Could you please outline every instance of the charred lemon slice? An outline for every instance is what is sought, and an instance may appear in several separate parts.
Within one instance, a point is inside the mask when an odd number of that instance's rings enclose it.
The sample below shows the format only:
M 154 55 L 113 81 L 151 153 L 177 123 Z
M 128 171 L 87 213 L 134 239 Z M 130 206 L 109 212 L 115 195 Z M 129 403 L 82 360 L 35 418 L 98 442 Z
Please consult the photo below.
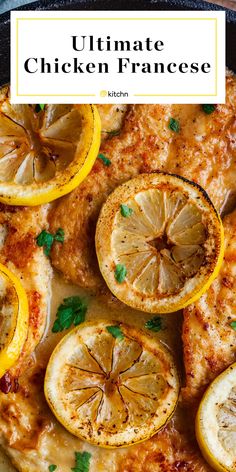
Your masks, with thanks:
M 24 105 L 10 104 L 7 88 L 0 98 L 0 201 L 13 205 L 36 205 L 48 202 L 68 193 L 81 183 L 90 171 L 98 153 L 100 142 L 100 119 L 96 107 L 92 105 L 41 105 L 41 111 L 37 111 L 36 105 Z
M 108 286 L 115 296 L 126 304 L 141 310 L 151 312 L 172 312 L 186 306 L 199 298 L 208 288 L 218 273 L 223 259 L 223 228 L 220 218 L 204 190 L 194 183 L 175 175 L 159 173 L 155 174 L 143 174 L 118 187 L 108 198 L 101 211 L 96 230 L 96 251 L 101 272 Z
M 18 278 L 4 266 L 0 264 L 0 334 L 0 378 L 5 374 L 8 369 L 12 367 L 17 360 L 21 352 L 27 336 L 28 326 L 28 302 L 26 293 Z
M 236 364 L 235 363 L 215 379 L 207 390 L 201 402 L 196 419 L 196 432 L 198 443 L 205 458 L 216 471 L 223 472 L 235 472 L 236 468 L 236 377 Z
M 153 435 L 169 420 L 175 409 L 178 397 L 179 387 L 178 376 L 170 353 L 159 343 L 135 328 L 116 322 L 111 325 L 104 321 L 94 323 L 85 323 L 72 331 L 62 339 L 55 349 L 51 357 L 47 368 L 45 380 L 45 395 L 50 407 L 59 421 L 73 434 L 93 444 L 105 447 L 118 447 L 125 446 L 145 440 Z

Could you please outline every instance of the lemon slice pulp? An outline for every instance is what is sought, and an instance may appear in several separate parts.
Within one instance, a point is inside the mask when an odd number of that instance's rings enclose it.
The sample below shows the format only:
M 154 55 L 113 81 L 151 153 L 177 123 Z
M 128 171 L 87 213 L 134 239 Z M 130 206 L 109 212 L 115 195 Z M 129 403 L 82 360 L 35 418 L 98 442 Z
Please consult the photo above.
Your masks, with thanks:
M 219 216 L 205 192 L 197 185 L 180 177 L 168 174 L 160 173 L 156 174 L 143 174 L 120 186 L 109 196 L 101 211 L 96 230 L 96 249 L 101 272 L 108 286 L 115 296 L 125 303 L 141 310 L 151 312 L 171 312 L 182 308 L 199 298 L 219 272 L 223 256 L 223 227 Z M 116 268 L 123 268 L 125 275 L 124 281 L 117 280 L 116 273 Z M 125 204 L 126 214 L 121 210 Z
M 16 205 L 37 205 L 51 201 L 73 190 L 87 175 L 91 169 L 99 149 L 101 128 L 99 115 L 95 105 L 47 105 L 37 113 L 35 105 L 26 105 L 10 104 L 8 95 L 9 91 L 6 87 L 0 96 L 0 202 Z
M 112 324 L 122 332 L 122 337 L 116 338 L 107 330 L 109 323 L 102 321 L 95 323 L 85 323 L 65 336 L 55 349 L 51 357 L 47 368 L 45 380 L 45 395 L 50 407 L 59 421 L 73 434 L 91 443 L 105 447 L 120 447 L 142 441 L 156 433 L 170 418 L 174 411 L 178 397 L 179 385 L 178 376 L 170 353 L 159 343 L 135 328 L 116 322 Z
M 196 433 L 198 442 L 203 454 L 206 459 L 214 469 L 220 472 L 235 472 L 236 468 L 236 377 L 236 365 L 235 363 L 215 379 L 205 393 L 201 402 L 196 419 Z
M 0 298 L 1 302 L 0 315 L 0 378 L 5 374 L 8 369 L 12 367 L 17 360 L 21 352 L 27 336 L 28 326 L 28 305 L 27 296 L 23 287 L 19 279 L 4 266 L 0 263 Z

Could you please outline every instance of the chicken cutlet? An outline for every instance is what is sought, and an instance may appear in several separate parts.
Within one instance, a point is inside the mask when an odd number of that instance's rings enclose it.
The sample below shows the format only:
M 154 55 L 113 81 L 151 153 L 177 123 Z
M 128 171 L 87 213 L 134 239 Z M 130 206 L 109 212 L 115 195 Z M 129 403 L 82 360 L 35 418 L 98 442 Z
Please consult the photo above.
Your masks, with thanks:
M 232 321 L 236 321 L 236 211 L 224 218 L 225 242 L 225 251 L 223 264 L 220 273 L 206 293 L 194 304 L 186 308 L 184 312 L 183 335 L 184 361 L 186 373 L 186 386 L 183 390 L 183 396 L 186 401 L 190 402 L 198 400 L 206 387 L 215 377 L 236 360 L 236 332 L 231 325 Z
M 1 402 L 1 424 L 0 442 L 16 467 L 21 472 L 48 472 L 49 464 L 56 464 L 58 472 L 70 472 L 74 464 L 74 453 L 80 451 L 88 451 L 91 455 L 90 468 L 91 472 L 103 472 L 107 470 L 114 472 L 213 472 L 213 469 L 203 460 L 197 445 L 193 429 L 189 427 L 190 422 L 186 423 L 186 413 L 179 409 L 173 420 L 161 431 L 157 435 L 141 444 L 124 449 L 106 450 L 86 443 L 73 436 L 58 423 L 49 410 L 43 395 L 43 384 L 44 370 L 32 370 L 21 385 L 17 394 L 11 394 L 11 402 L 6 396 Z
M 226 90 L 227 98 L 226 105 L 217 105 L 214 112 L 209 115 L 205 113 L 200 105 L 135 105 L 129 107 L 124 119 L 120 134 L 104 141 L 99 152 L 109 160 L 105 162 L 98 158 L 90 174 L 80 186 L 69 195 L 63 198 L 51 212 L 50 217 L 50 225 L 52 233 L 59 227 L 65 228 L 65 241 L 63 246 L 55 245 L 52 254 L 52 262 L 55 268 L 61 271 L 67 280 L 84 287 L 95 290 L 104 286 L 98 267 L 94 245 L 94 236 L 97 219 L 102 205 L 110 192 L 120 184 L 142 172 L 165 171 L 181 175 L 200 184 L 209 194 L 217 209 L 221 209 L 229 193 L 236 190 L 236 78 L 232 75 L 228 75 L 226 79 Z M 179 121 L 180 129 L 178 133 L 170 129 L 169 124 L 170 117 Z
M 1 203 L 0 210 L 0 261 L 19 277 L 27 293 L 29 304 L 29 320 L 28 335 L 20 356 L 16 366 L 12 367 L 0 380 L 0 390 L 6 393 L 18 388 L 18 376 L 27 368 L 32 353 L 33 353 L 43 334 L 47 320 L 49 291 L 51 275 L 51 267 L 41 248 L 36 245 L 36 237 L 46 225 L 47 217 L 46 218 L 47 211 L 46 207 L 40 207 L 32 209 L 28 208 L 6 206 Z

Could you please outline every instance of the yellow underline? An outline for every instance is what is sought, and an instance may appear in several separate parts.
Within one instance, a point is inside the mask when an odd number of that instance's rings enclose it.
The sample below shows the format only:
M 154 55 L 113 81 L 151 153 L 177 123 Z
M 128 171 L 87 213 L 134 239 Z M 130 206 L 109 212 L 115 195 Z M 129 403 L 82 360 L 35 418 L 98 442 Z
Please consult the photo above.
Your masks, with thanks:
M 28 97 L 39 97 L 37 96 L 44 97 L 53 97 L 51 96 L 58 97 L 90 97 L 94 97 L 97 95 L 95 94 L 17 94 L 17 96 Z
M 114 20 L 112 21 L 121 20 L 126 20 L 139 21 L 139 20 L 143 21 L 147 20 L 151 21 L 160 20 L 169 20 L 173 21 L 180 20 L 190 20 L 213 21 L 216 19 L 214 18 L 167 18 L 117 18 L 82 18 L 78 17 L 74 18 L 52 18 L 47 17 L 43 18 L 19 18 L 19 20 L 44 20 L 48 21 L 48 20 L 52 21 L 53 20 L 66 20 L 64 21 L 71 20 Z
M 132 96 L 141 97 L 163 97 L 186 97 L 190 96 L 191 97 L 196 97 L 215 96 L 218 94 L 135 94 Z

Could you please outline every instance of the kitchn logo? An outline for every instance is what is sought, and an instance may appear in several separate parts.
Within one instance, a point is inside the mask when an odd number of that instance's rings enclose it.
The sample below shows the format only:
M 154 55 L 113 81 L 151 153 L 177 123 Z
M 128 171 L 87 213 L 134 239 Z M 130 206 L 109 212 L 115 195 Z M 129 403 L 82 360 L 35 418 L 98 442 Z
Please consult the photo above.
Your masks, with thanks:
M 112 91 L 101 90 L 100 95 L 100 97 L 107 98 L 111 98 L 128 97 L 130 93 L 121 91 L 116 91 L 112 90 Z

